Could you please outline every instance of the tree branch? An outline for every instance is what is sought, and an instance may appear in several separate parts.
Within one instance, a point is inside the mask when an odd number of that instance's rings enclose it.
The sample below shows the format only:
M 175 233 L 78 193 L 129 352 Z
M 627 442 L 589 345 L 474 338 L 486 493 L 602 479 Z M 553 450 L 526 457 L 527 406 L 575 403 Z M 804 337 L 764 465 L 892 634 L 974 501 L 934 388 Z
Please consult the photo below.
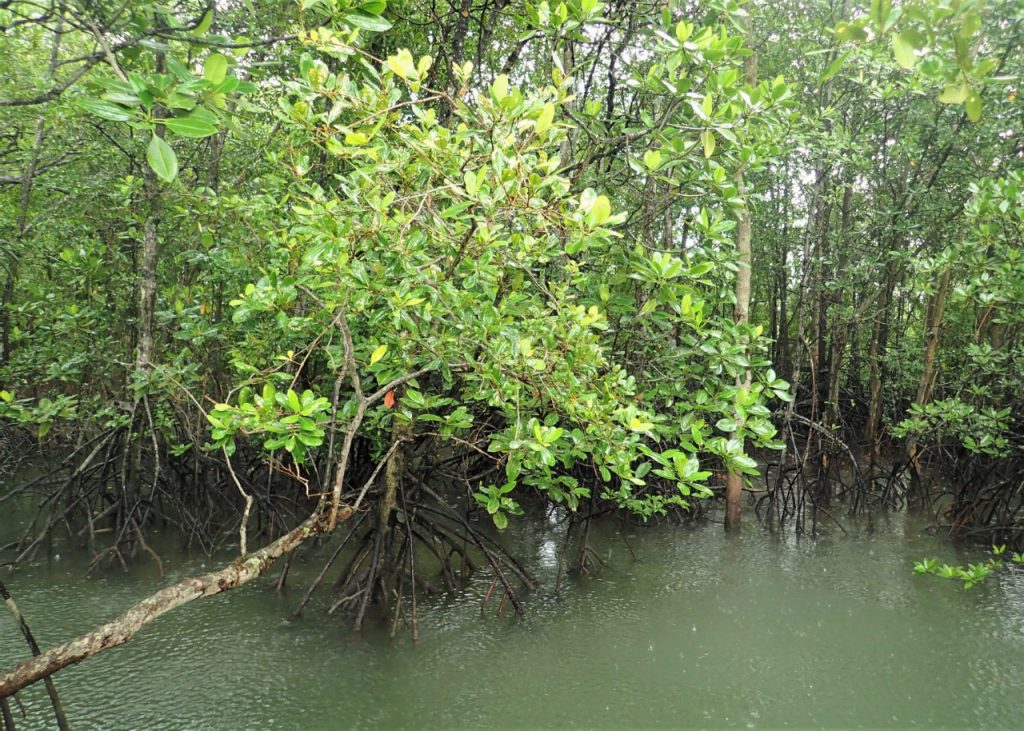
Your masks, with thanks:
M 126 643 L 143 627 L 164 614 L 182 605 L 199 598 L 218 594 L 245 584 L 264 573 L 279 558 L 295 549 L 313 535 L 323 533 L 325 524 L 323 511 L 318 510 L 297 527 L 269 545 L 217 571 L 196 577 L 190 577 L 159 591 L 133 606 L 116 619 L 70 641 L 51 649 L 0 674 L 0 698 L 9 697 L 26 686 L 45 678 L 66 667 L 80 662 L 97 653 Z M 345 520 L 352 515 L 352 510 L 342 510 L 340 517 Z

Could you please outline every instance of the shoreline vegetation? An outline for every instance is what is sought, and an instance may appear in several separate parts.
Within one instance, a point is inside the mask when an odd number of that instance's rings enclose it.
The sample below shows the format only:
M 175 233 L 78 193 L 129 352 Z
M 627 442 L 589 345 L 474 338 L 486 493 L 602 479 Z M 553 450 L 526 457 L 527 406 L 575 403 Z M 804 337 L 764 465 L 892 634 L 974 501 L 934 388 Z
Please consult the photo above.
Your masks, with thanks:
M 417 636 L 417 597 L 481 572 L 492 579 L 485 600 L 518 613 L 536 581 L 500 537 L 512 520 L 559 519 L 568 525 L 557 573 L 590 574 L 603 564 L 589 540 L 592 521 L 611 515 L 637 523 L 702 520 L 721 501 L 730 535 L 747 519 L 806 535 L 850 517 L 923 506 L 950 535 L 1024 552 L 1024 155 L 1020 99 L 1024 9 L 1012 0 L 825 3 L 693 2 L 326 0 L 158 5 L 15 0 L 0 7 L 0 132 L 10 143 L 0 155 L 0 504 L 33 503 L 24 534 L 1 549 L 0 563 L 14 568 L 64 539 L 98 568 L 149 560 L 164 573 L 151 531 L 172 532 L 207 556 L 228 547 L 237 557 L 218 569 L 164 587 L 105 625 L 45 651 L 24 631 L 33 657 L 0 673 L 5 723 L 14 728 L 7 699 L 28 684 L 46 680 L 60 727 L 67 727 L 50 676 L 130 638 L 166 611 L 252 581 L 283 559 L 282 586 L 297 548 L 315 542 L 327 557 L 295 614 L 320 590 L 357 631 L 371 612 Z M 925 559 L 917 572 L 945 574 Z

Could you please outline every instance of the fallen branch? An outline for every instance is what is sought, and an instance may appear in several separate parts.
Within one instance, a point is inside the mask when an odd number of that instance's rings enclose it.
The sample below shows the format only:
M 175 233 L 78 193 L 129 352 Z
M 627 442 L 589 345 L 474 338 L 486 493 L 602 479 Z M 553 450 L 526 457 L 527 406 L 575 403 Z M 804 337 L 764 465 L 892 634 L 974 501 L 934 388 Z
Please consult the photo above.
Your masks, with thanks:
M 167 612 L 198 598 L 215 595 L 242 585 L 260 576 L 282 556 L 292 551 L 312 536 L 324 532 L 326 517 L 323 510 L 318 510 L 298 526 L 267 546 L 246 556 L 219 570 L 202 576 L 188 578 L 159 591 L 135 605 L 114 620 L 75 639 L 53 648 L 0 674 L 0 698 L 9 697 L 26 686 L 45 678 L 70 665 L 76 664 L 100 652 L 126 643 L 143 627 Z M 353 511 L 343 509 L 337 517 L 342 520 L 351 516 Z
M 0 580 L 0 596 L 7 605 L 27 643 L 33 656 L 39 656 L 40 649 L 25 619 L 5 585 Z M 45 678 L 46 689 L 51 701 L 59 729 L 66 731 L 70 728 L 55 686 L 50 677 Z M 5 718 L 5 728 L 14 729 L 13 719 L 8 719 L 9 712 L 5 699 L 4 704 Z

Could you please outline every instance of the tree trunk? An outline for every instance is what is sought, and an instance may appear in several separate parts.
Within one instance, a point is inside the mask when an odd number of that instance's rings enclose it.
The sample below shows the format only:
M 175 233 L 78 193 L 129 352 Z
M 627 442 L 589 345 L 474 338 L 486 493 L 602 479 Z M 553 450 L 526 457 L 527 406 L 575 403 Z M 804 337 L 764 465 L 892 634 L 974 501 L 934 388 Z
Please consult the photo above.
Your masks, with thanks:
M 751 241 L 752 235 L 749 209 L 745 204 L 741 212 L 736 237 L 739 267 L 737 272 L 735 290 L 736 301 L 734 313 L 734 319 L 737 325 L 744 326 L 748 323 L 751 285 L 751 262 L 752 258 Z M 725 527 L 726 531 L 738 531 L 740 525 L 742 508 L 742 489 L 743 481 L 742 474 L 736 470 L 730 469 L 727 474 L 726 485 L 726 506 Z M 736 383 L 738 388 L 750 389 L 751 383 L 751 374 L 748 370 L 744 376 L 737 376 Z M 738 184 L 741 194 L 745 194 L 742 175 L 740 174 Z
M 870 452 L 870 463 L 869 474 L 873 474 L 874 469 L 880 458 L 880 433 L 882 401 L 882 360 L 885 355 L 888 340 L 891 303 L 896 279 L 894 265 L 890 263 L 886 266 L 884 278 L 877 306 L 877 313 L 874 319 L 868 355 L 870 374 L 870 396 L 865 436 Z
M 752 230 L 749 206 L 746 201 L 746 191 L 742 168 L 737 174 L 737 189 L 744 202 L 739 218 L 736 237 L 738 268 L 736 275 L 734 321 L 741 328 L 748 324 L 751 291 L 752 255 Z M 741 520 L 743 476 L 738 470 L 731 468 L 727 471 L 726 486 L 726 502 L 725 531 L 738 532 Z M 758 58 L 756 53 L 752 53 L 744 63 L 744 70 L 747 83 L 753 87 L 756 83 Z M 736 383 L 737 389 L 750 389 L 752 376 L 749 370 L 742 375 L 737 375 Z M 749 39 L 751 32 L 751 23 L 749 14 L 746 18 L 746 34 Z M 749 355 L 749 347 L 744 354 Z M 741 448 L 744 441 L 740 437 Z
M 836 313 L 834 319 L 826 396 L 825 401 L 825 426 L 830 429 L 837 426 L 840 414 L 839 408 L 841 377 L 843 369 L 843 356 L 852 323 L 843 319 L 840 313 Z M 836 281 L 845 281 L 846 272 L 847 253 L 850 243 L 848 239 L 852 223 L 852 187 L 848 182 L 844 189 L 841 210 L 840 238 L 839 245 L 840 256 L 836 269 Z M 835 302 L 841 305 L 845 296 L 845 289 L 841 287 L 835 295 Z
M 943 312 L 949 294 L 951 279 L 951 269 L 947 268 L 940 277 L 936 293 L 929 298 L 926 317 L 926 341 L 923 362 L 923 369 L 914 404 L 921 407 L 930 402 L 937 374 L 936 359 L 942 325 Z M 908 440 L 906 447 L 906 458 L 910 466 L 912 484 L 915 489 L 919 486 L 920 468 L 917 437 L 912 435 Z
M 378 516 L 378 530 L 382 539 L 390 530 L 390 517 L 396 505 L 398 491 L 401 485 L 402 476 L 405 466 L 405 451 L 402 444 L 410 437 L 409 424 L 401 423 L 396 418 L 392 426 L 392 451 L 385 468 L 385 476 L 384 493 L 379 503 Z
M 160 183 L 155 173 L 148 165 L 144 165 L 144 195 L 147 208 L 147 213 L 143 231 L 142 246 L 138 269 L 138 308 L 136 330 L 137 344 L 135 366 L 136 374 L 148 374 L 154 362 L 154 317 L 158 282 L 157 275 L 159 252 L 159 226 L 162 212 Z M 157 123 L 154 134 L 162 138 L 164 134 L 164 125 Z M 161 53 L 158 57 L 158 70 L 162 70 L 163 57 Z

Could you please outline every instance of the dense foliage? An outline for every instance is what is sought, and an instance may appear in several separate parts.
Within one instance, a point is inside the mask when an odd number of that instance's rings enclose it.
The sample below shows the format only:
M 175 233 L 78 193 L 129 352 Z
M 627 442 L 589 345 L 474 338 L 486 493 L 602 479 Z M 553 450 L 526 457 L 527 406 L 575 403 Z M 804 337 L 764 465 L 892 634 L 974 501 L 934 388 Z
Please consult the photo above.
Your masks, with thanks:
M 757 507 L 800 526 L 839 494 L 857 510 L 897 504 L 924 493 L 936 464 L 956 475 L 944 520 L 957 528 L 993 530 L 1019 547 L 1021 524 L 1024 182 L 1021 171 L 1021 7 L 1010 0 L 823 3 L 448 0 L 305 0 L 299 3 L 83 2 L 7 2 L 0 7 L 0 110 L 7 147 L 0 155 L 3 290 L 0 302 L 0 470 L 41 448 L 63 455 L 59 477 L 40 484 L 43 512 L 17 554 L 24 556 L 58 526 L 83 523 L 97 559 L 146 549 L 145 526 L 164 521 L 211 550 L 222 527 L 255 524 L 270 539 L 325 501 L 375 505 L 374 553 L 387 554 L 382 537 L 419 508 L 445 513 L 463 497 L 501 529 L 525 509 L 557 507 L 575 525 L 612 508 L 645 519 L 699 509 L 728 482 L 736 520 L 742 479 L 761 494 Z M 114 543 L 96 546 L 98 522 L 113 526 Z

